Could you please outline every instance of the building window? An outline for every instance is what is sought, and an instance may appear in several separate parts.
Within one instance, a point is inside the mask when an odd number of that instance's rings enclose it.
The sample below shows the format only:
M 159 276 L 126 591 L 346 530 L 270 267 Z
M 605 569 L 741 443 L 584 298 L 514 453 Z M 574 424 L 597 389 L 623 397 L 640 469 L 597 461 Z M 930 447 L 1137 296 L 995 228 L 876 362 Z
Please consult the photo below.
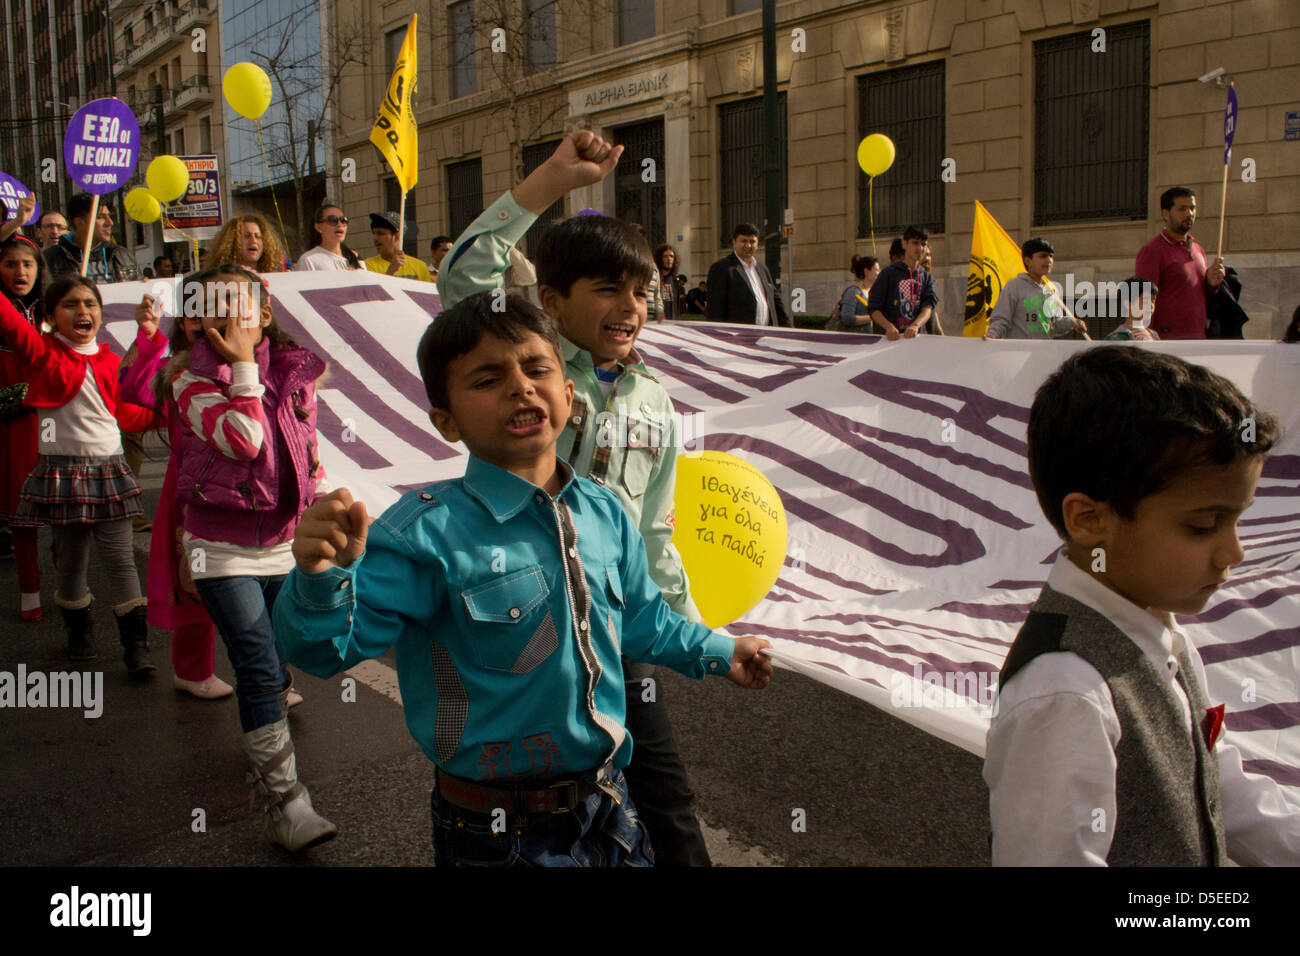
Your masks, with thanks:
M 551 224 L 564 217 L 564 200 L 562 196 L 550 205 L 525 233 L 524 246 L 526 253 L 532 254 L 541 236 Z M 537 144 L 523 146 L 523 163 L 525 176 L 532 173 L 551 155 L 560 144 L 560 139 Z
M 472 0 L 465 0 L 447 7 L 450 26 L 450 57 L 452 65 L 451 84 L 451 98 L 469 95 L 477 90 L 474 25 L 474 10 Z
M 721 184 L 721 212 L 718 242 L 720 247 L 730 247 L 732 228 L 741 223 L 750 223 L 764 231 L 764 156 L 765 150 L 763 97 L 756 97 L 719 106 Z M 782 210 L 788 205 L 786 146 L 788 139 L 786 115 L 786 94 L 781 91 L 778 95 L 780 119 L 779 154 Z M 776 231 L 778 224 L 768 224 L 768 230 Z
M 413 193 L 407 193 L 404 213 L 402 243 L 402 249 L 405 254 L 416 258 L 420 258 L 420 235 L 416 217 L 416 205 Z M 385 210 L 403 216 L 402 195 L 399 184 L 395 178 L 388 178 L 384 180 L 385 202 Z
M 181 155 L 185 153 L 184 136 L 184 129 L 182 128 L 174 131 L 172 135 L 172 142 L 173 146 L 172 155 Z
M 733 15 L 762 9 L 762 0 L 730 0 L 730 14 Z
M 390 31 L 385 34 L 386 72 L 389 78 L 395 70 L 405 38 L 407 27 L 403 26 Z
M 945 64 L 941 62 L 869 74 L 858 77 L 858 141 L 872 133 L 883 133 L 895 143 L 896 155 L 892 167 L 874 181 L 869 197 L 868 177 L 854 167 L 858 182 L 859 206 L 857 237 L 864 238 L 871 234 L 868 203 L 872 208 L 876 236 L 898 234 L 909 225 L 921 225 L 931 232 L 945 232 L 944 187 L 939 175 L 945 155 Z
M 618 32 L 617 45 L 625 45 L 655 36 L 655 0 L 618 0 Z
M 451 164 L 446 167 L 447 174 L 449 234 L 456 236 L 462 233 L 483 210 L 483 194 L 481 160 L 477 158 L 467 161 Z
M 1146 219 L 1147 211 L 1149 112 L 1149 23 L 1145 21 L 1106 29 L 1107 51 L 1103 57 L 1093 53 L 1091 31 L 1034 42 L 1035 97 L 1035 178 L 1034 225 L 1093 219 Z
M 666 240 L 666 199 L 664 161 L 664 122 L 659 118 L 614 129 L 614 143 L 625 147 L 626 157 L 615 171 L 615 216 L 621 219 L 639 224 L 644 230 L 652 248 Z M 651 169 L 653 177 L 645 175 Z
M 205 116 L 198 119 L 199 139 L 199 152 L 202 154 L 209 154 L 212 152 L 211 129 L 211 122 L 210 117 Z
M 557 63 L 556 0 L 524 0 L 526 22 L 527 44 L 526 73 L 530 74 L 552 69 Z

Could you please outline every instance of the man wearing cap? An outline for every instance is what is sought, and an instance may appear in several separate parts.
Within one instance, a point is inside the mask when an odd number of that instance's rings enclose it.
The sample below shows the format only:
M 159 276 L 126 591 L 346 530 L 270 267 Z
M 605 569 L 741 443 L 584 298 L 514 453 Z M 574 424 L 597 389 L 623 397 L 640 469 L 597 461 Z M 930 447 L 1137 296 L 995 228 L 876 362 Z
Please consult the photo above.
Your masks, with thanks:
M 395 212 L 370 213 L 370 219 L 372 239 L 378 254 L 365 260 L 366 268 L 370 271 L 395 276 L 402 276 L 429 282 L 433 281 L 426 265 L 419 258 L 407 257 L 398 245 L 399 217 Z

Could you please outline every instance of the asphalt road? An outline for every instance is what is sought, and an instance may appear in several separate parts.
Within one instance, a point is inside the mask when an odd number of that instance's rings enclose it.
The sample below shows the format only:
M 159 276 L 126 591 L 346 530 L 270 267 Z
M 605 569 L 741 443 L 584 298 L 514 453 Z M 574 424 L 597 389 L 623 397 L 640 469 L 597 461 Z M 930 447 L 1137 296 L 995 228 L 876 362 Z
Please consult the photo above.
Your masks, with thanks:
M 428 799 L 433 769 L 405 729 L 401 707 L 386 689 L 384 660 L 358 677 L 355 703 L 342 700 L 341 677 L 323 682 L 300 674 L 297 684 L 306 701 L 290 715 L 302 778 L 320 811 L 340 826 L 340 837 L 295 859 L 268 842 L 248 804 L 235 700 L 199 701 L 170 687 L 170 632 L 152 629 L 153 658 L 159 669 L 152 677 L 131 680 L 125 672 L 109 607 L 96 605 L 98 660 L 84 668 L 103 672 L 103 715 L 91 719 L 78 710 L 0 708 L 0 865 L 431 865 Z M 980 778 L 980 760 L 856 699 L 784 670 L 765 692 L 744 691 L 718 679 L 699 683 L 661 670 L 660 699 L 669 706 L 715 862 L 726 865 L 987 865 L 987 792 Z M 0 562 L 0 671 L 70 671 L 59 613 L 54 605 L 47 532 L 41 538 L 46 620 L 35 624 L 18 622 L 16 575 L 12 561 Z M 166 450 L 153 443 L 144 476 L 146 512 L 156 505 Z M 148 534 L 136 535 L 138 568 L 144 578 Z M 218 643 L 216 672 L 233 684 L 233 673 Z M 92 560 L 91 590 L 104 590 L 102 575 Z

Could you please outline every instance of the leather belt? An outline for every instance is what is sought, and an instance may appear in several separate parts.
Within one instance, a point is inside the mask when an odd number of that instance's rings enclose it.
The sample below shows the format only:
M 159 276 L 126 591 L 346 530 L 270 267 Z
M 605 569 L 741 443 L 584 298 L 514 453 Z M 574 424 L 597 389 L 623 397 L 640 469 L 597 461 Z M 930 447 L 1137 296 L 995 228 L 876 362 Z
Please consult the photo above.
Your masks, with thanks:
M 437 768 L 435 775 L 435 785 L 438 792 L 447 802 L 460 808 L 487 815 L 500 808 L 515 815 L 556 814 L 570 811 L 588 797 L 603 790 L 594 783 L 580 779 L 558 780 L 539 788 L 512 786 L 487 786 L 454 776 Z

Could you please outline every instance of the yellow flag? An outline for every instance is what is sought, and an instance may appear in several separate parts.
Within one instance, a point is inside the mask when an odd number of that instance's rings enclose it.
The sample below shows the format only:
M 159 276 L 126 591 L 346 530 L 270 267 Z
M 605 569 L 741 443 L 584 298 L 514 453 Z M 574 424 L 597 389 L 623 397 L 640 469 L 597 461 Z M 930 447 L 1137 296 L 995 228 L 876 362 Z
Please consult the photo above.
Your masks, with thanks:
M 1004 284 L 1025 270 L 1018 245 L 980 202 L 976 201 L 971 255 L 963 330 L 963 336 L 982 337 L 987 329 L 989 317 Z
M 396 66 L 369 139 L 380 151 L 392 169 L 403 193 L 414 187 L 418 177 L 417 128 L 413 112 L 412 99 L 417 81 L 416 28 L 417 16 L 413 14 L 399 54 Z

